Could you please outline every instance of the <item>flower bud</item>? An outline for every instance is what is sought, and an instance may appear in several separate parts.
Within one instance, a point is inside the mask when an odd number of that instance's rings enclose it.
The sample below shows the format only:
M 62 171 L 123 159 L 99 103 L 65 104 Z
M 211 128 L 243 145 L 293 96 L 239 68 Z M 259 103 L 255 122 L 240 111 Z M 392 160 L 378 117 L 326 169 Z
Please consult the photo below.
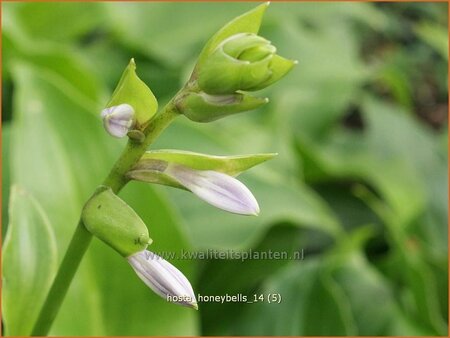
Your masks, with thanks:
M 235 178 L 219 172 L 208 170 L 196 170 L 180 165 L 169 165 L 166 170 L 165 173 L 181 184 L 184 187 L 206 202 L 216 207 L 232 213 L 247 215 L 258 215 L 260 210 L 257 202 L 254 196 L 245 185 Z
M 127 134 L 133 127 L 135 123 L 134 113 L 134 109 L 128 104 L 120 104 L 120 105 L 107 108 L 103 109 L 101 113 L 105 130 L 111 135 L 118 138 L 121 138 L 127 135 Z
M 127 177 L 145 182 L 162 184 L 183 189 L 190 191 L 206 202 L 216 207 L 229 212 L 246 215 L 257 215 L 259 212 L 259 206 L 254 196 L 246 186 L 235 178 L 222 172 L 211 170 L 199 170 L 177 163 L 170 163 L 166 161 L 157 159 L 149 159 L 141 162 L 127 174 Z M 231 172 L 241 171 L 237 168 L 230 168 Z M 252 163 L 247 163 L 248 167 L 252 166 Z
M 128 261 L 135 271 L 141 280 L 157 294 L 167 300 L 180 305 L 192 307 L 198 310 L 197 302 L 191 284 L 181 271 L 159 256 L 147 250 L 143 250 L 132 255 L 127 258 Z
M 149 236 L 148 230 L 146 226 L 139 216 L 134 212 L 135 211 L 116 195 L 108 187 L 102 186 L 97 189 L 95 194 L 88 200 L 82 212 L 82 220 L 86 228 L 94 235 L 113 248 L 123 256 L 127 257 L 143 250 L 152 242 Z
M 294 65 L 295 61 L 288 60 L 276 55 L 276 48 L 267 40 L 253 33 L 239 33 L 229 37 L 221 42 L 216 48 L 204 61 L 198 68 L 198 86 L 206 93 L 215 95 L 231 94 L 237 91 L 254 91 L 262 89 L 277 81 L 286 74 Z

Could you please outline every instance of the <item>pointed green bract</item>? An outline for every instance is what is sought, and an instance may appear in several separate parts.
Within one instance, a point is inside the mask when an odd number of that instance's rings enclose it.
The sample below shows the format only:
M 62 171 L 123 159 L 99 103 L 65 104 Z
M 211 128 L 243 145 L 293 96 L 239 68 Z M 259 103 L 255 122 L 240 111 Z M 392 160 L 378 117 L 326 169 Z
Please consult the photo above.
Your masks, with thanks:
M 196 122 L 210 122 L 226 116 L 258 108 L 268 102 L 268 98 L 260 98 L 254 97 L 248 94 L 239 93 L 228 95 L 211 95 L 203 93 L 190 92 L 179 105 L 180 112 L 181 110 L 185 116 Z
M 127 205 L 124 201 L 114 194 L 109 187 L 101 186 L 86 204 L 82 212 L 82 220 L 87 229 L 94 235 L 103 241 L 125 257 L 146 249 L 151 242 L 146 225 L 131 207 Z
M 26 336 L 30 335 L 34 324 L 37 318 L 57 269 L 57 248 L 54 233 L 48 219 L 38 201 L 31 196 L 28 192 L 17 186 L 11 188 L 8 231 L 4 242 L 2 259 L 3 273 L 2 308 L 5 334 L 9 336 Z
M 251 10 L 237 17 L 219 30 L 207 43 L 203 49 L 199 57 L 198 61 L 197 66 L 200 66 L 204 61 L 221 42 L 225 39 L 233 35 L 240 33 L 258 33 L 262 20 L 265 11 L 269 4 L 269 2 L 266 2 Z
M 288 73 L 297 63 L 297 61 L 287 59 L 282 57 L 278 55 L 273 55 L 269 67 L 271 71 L 271 75 L 266 80 L 255 86 L 250 90 L 254 91 L 262 89 L 267 87 L 276 82 Z
M 135 112 L 136 124 L 136 128 L 142 130 L 150 119 L 154 116 L 158 108 L 158 104 L 154 95 L 147 85 L 136 75 L 136 65 L 133 58 L 131 59 L 122 76 L 113 94 L 111 99 L 106 106 L 107 108 L 123 104 L 128 104 L 132 106 Z
M 145 153 L 135 168 L 136 169 L 145 168 L 146 162 L 154 160 L 164 161 L 170 163 L 174 163 L 181 164 L 196 170 L 211 170 L 221 172 L 233 176 L 237 176 L 242 172 L 249 169 L 270 159 L 277 155 L 276 153 L 270 153 L 243 155 L 227 156 L 216 156 L 180 150 L 156 150 L 154 151 L 149 151 Z

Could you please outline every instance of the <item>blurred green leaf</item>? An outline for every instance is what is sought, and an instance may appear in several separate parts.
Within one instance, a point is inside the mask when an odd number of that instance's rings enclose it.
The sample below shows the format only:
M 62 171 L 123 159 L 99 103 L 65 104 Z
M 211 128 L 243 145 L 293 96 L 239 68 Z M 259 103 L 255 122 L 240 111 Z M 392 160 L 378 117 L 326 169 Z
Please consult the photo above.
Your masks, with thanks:
M 30 335 L 57 269 L 57 252 L 56 239 L 51 225 L 47 216 L 37 200 L 21 187 L 13 186 L 11 190 L 9 217 L 10 221 L 2 252 L 3 279 L 2 300 L 2 308 L 5 326 L 5 333 L 9 336 Z
M 7 229 L 9 221 L 8 220 L 9 199 L 10 189 L 10 152 L 10 139 L 11 129 L 9 124 L 3 124 L 2 127 L 2 160 L 6 165 L 2 165 L 2 238 L 4 240 Z
M 416 34 L 427 43 L 437 51 L 444 59 L 448 60 L 448 32 L 446 28 L 434 23 L 427 22 L 423 22 L 416 27 Z
M 17 90 L 15 99 L 12 161 L 12 181 L 21 184 L 33 193 L 47 212 L 54 227 L 60 252 L 64 251 L 79 217 L 83 203 L 105 176 L 119 152 L 118 143 L 110 139 L 103 130 L 100 119 L 95 117 L 62 89 L 58 78 L 23 63 L 14 69 L 15 86 Z M 195 333 L 195 314 L 186 309 L 161 301 L 159 306 L 154 306 L 156 296 L 140 282 L 126 261 L 102 243 L 95 241 L 82 262 L 52 329 L 51 335 L 114 334 L 127 335 L 170 334 Z M 162 213 L 164 203 L 150 190 L 138 193 L 140 203 L 152 213 Z M 186 245 L 176 226 L 176 221 L 166 213 L 162 228 L 172 232 L 171 239 L 180 238 L 173 245 L 180 249 Z M 150 225 L 154 217 L 148 215 L 142 219 Z M 124 304 L 128 304 L 128 316 L 123 316 Z M 147 318 L 158 318 L 157 322 L 149 323 Z M 77 311 L 77 321 L 73 321 L 73 312 Z M 116 326 L 108 325 L 115 322 L 122 324 Z M 153 205 L 159 205 L 154 209 L 148 207 Z M 42 157 L 42 148 L 47 153 Z M 174 317 L 179 325 L 173 322 Z
M 353 316 L 354 316 L 358 330 L 357 334 L 362 336 L 369 335 L 376 335 L 380 336 L 389 335 L 394 335 L 400 332 L 406 335 L 431 335 L 435 333 L 421 326 L 417 323 L 407 318 L 400 308 L 395 298 L 394 291 L 388 281 L 369 265 L 367 261 L 358 253 L 353 253 L 348 258 L 345 263 L 337 267 L 333 272 L 333 277 L 343 289 L 350 302 Z
M 101 109 L 104 92 L 104 88 L 95 76 L 84 58 L 77 52 L 67 47 L 59 47 L 52 44 L 42 46 L 37 44 L 29 45 L 20 40 L 14 30 L 5 29 L 2 33 L 2 36 L 8 46 L 8 51 L 5 62 L 12 68 L 14 64 L 21 61 L 30 62 L 36 67 L 40 67 L 42 72 L 48 72 L 50 76 L 54 76 L 64 90 L 72 96 L 73 100 L 84 106 L 88 110 Z
M 122 43 L 127 47 L 133 50 L 137 50 L 160 63 L 173 67 L 181 65 L 190 56 L 194 56 L 212 33 L 219 28 L 221 22 L 225 22 L 254 6 L 247 4 L 236 4 L 232 7 L 224 3 L 153 3 L 149 4 L 131 3 L 116 3 L 112 4 L 104 4 L 104 9 L 108 19 L 108 25 Z M 170 22 L 170 27 L 162 30 L 161 27 L 166 27 Z M 213 10 L 214 15 L 210 15 Z
M 366 101 L 363 111 L 368 130 L 362 133 L 354 132 L 340 128 L 328 136 L 328 140 L 317 143 L 299 135 L 300 150 L 316 163 L 323 170 L 334 176 L 352 178 L 361 178 L 368 181 L 381 192 L 401 219 L 407 221 L 424 211 L 424 206 L 428 197 L 427 188 L 423 183 L 432 179 L 441 166 L 445 165 L 444 159 L 439 158 L 434 150 L 437 145 L 433 136 L 399 109 L 389 105 L 373 101 Z
M 100 5 L 96 3 L 84 3 L 80 2 L 68 3 L 58 3 L 52 4 L 43 2 L 41 3 L 23 2 L 25 3 L 9 3 L 2 6 L 8 12 L 3 16 L 9 20 L 14 20 L 14 25 L 20 27 L 24 34 L 31 36 L 36 40 L 47 41 L 52 41 L 64 43 L 69 42 L 86 34 L 97 26 L 101 20 L 101 16 Z
M 269 229 L 262 240 L 256 245 L 252 246 L 251 251 L 236 252 L 242 255 L 235 259 L 222 260 L 218 259 L 212 259 L 207 262 L 202 270 L 201 278 L 199 282 L 199 293 L 203 295 L 213 295 L 225 292 L 229 295 L 241 294 L 247 296 L 251 302 L 262 283 L 294 260 L 301 261 L 308 255 L 310 251 L 318 250 L 314 243 L 314 237 L 319 233 L 298 228 L 288 223 L 283 223 L 276 225 Z M 202 329 L 203 334 L 213 336 L 243 334 L 236 323 L 248 308 L 255 305 L 229 302 L 224 304 L 211 302 L 201 303 Z M 253 255 L 258 253 L 262 256 L 272 254 L 272 258 L 262 259 L 254 259 Z M 324 244 L 323 238 L 319 237 L 320 246 Z M 221 318 L 220 323 L 214 320 L 217 316 Z M 249 331 L 248 334 L 257 334 Z
M 320 260 L 311 258 L 288 266 L 267 280 L 262 289 L 257 292 L 265 295 L 273 293 L 281 294 L 282 299 L 280 303 L 259 303 L 247 305 L 247 309 L 236 325 L 244 335 L 323 335 L 349 335 L 356 334 L 356 327 L 351 315 L 349 305 L 345 298 L 341 289 L 331 278 L 330 274 Z

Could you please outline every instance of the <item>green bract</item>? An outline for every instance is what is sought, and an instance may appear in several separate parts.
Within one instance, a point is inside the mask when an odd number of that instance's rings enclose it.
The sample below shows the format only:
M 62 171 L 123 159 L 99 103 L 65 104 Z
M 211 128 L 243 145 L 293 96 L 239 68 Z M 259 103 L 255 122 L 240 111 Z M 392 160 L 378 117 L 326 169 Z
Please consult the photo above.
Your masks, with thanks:
M 101 186 L 86 204 L 82 213 L 82 220 L 87 229 L 94 235 L 119 252 L 122 256 L 126 257 L 143 250 L 151 243 L 147 227 L 141 219 L 130 206 L 113 193 L 111 189 L 105 186 Z
M 133 58 L 131 59 L 122 76 L 113 94 L 111 99 L 106 106 L 107 108 L 124 104 L 128 104 L 134 109 L 136 122 L 135 128 L 138 130 L 143 130 L 148 122 L 156 113 L 158 106 L 157 100 L 149 88 L 136 74 L 136 65 Z
M 215 156 L 192 152 L 177 150 L 157 150 L 146 152 L 134 168 L 127 173 L 128 178 L 149 183 L 155 183 L 180 188 L 184 188 L 176 181 L 171 176 L 166 173 L 168 167 L 172 165 L 181 165 L 194 170 L 210 170 L 223 173 L 232 176 L 237 176 L 242 172 L 270 159 L 278 154 L 273 153 L 229 156 Z
M 190 119 L 197 122 L 208 122 L 216 120 L 222 117 L 245 111 L 255 109 L 267 103 L 269 99 L 265 98 L 257 98 L 247 94 L 239 93 L 227 95 L 210 95 L 203 92 L 199 93 L 191 92 L 178 104 L 178 108 Z

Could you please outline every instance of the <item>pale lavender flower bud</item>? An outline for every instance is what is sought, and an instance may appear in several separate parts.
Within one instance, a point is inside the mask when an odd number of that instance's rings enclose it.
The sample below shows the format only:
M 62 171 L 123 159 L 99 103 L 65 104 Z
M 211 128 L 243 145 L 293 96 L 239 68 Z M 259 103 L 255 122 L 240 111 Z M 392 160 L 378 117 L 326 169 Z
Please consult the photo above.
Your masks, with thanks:
M 186 188 L 208 203 L 221 209 L 234 213 L 248 215 L 257 215 L 260 211 L 258 203 L 254 196 L 246 186 L 234 177 L 227 175 L 223 173 L 210 170 L 195 170 L 184 166 L 172 164 L 164 172 L 173 178 Z
M 120 105 L 107 108 L 103 109 L 101 113 L 105 130 L 111 135 L 118 138 L 121 138 L 127 135 L 127 133 L 131 130 L 135 123 L 135 113 L 133 107 L 128 104 L 120 104 Z
M 156 293 L 168 301 L 181 305 L 191 307 L 198 309 L 197 302 L 194 292 L 190 283 L 184 275 L 175 267 L 161 257 L 147 250 L 143 250 L 128 257 L 127 259 L 141 280 Z

